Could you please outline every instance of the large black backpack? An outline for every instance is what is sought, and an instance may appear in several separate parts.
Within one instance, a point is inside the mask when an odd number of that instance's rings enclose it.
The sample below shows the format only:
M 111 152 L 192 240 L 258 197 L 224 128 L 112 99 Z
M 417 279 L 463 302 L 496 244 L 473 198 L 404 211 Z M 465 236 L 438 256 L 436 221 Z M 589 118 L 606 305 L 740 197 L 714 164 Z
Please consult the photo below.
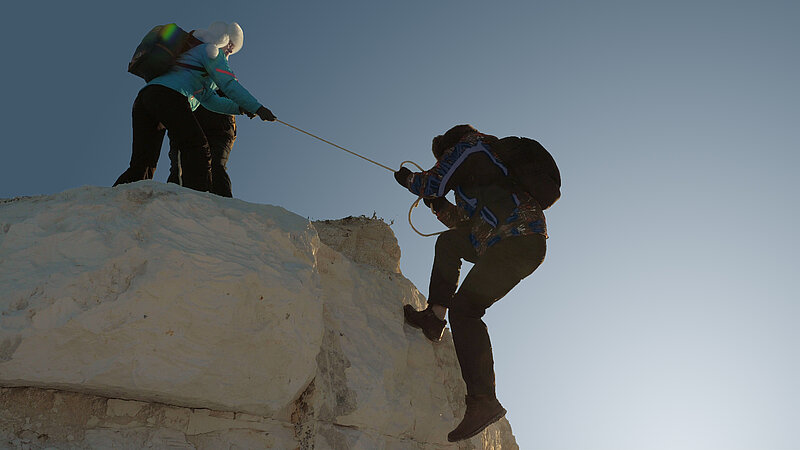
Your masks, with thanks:
M 178 57 L 186 51 L 203 43 L 190 33 L 186 32 L 174 23 L 156 26 L 146 34 L 137 48 L 128 66 L 129 72 L 142 78 L 147 82 L 165 73 L 175 64 Z M 186 67 L 197 70 L 204 70 L 203 68 L 186 65 Z
M 492 146 L 492 149 L 507 167 L 513 180 L 519 184 L 536 199 L 542 209 L 547 209 L 560 198 L 561 176 L 555 161 L 550 153 L 536 140 L 522 137 L 511 136 L 500 139 L 498 143 Z

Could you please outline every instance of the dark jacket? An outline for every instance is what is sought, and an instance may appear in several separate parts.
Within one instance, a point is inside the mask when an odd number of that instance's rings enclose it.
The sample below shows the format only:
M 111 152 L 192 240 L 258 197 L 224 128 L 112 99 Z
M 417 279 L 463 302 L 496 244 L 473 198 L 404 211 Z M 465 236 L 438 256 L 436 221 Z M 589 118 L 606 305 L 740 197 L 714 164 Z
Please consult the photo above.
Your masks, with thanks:
M 491 149 L 497 138 L 477 132 L 466 134 L 452 147 L 444 151 L 434 167 L 424 172 L 412 173 L 407 180 L 406 186 L 412 193 L 433 200 L 433 209 L 440 221 L 450 228 L 470 226 L 470 238 L 479 255 L 503 238 L 536 234 L 547 236 L 545 215 L 533 197 L 513 182 L 509 175 L 508 169 Z M 443 198 L 451 190 L 455 192 L 456 206 Z

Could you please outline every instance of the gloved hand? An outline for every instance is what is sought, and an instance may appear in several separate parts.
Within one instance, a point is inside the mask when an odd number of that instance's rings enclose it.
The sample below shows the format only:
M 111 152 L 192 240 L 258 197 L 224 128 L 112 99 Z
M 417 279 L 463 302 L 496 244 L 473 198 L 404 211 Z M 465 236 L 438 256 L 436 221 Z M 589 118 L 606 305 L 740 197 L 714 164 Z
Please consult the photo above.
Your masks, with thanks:
M 413 173 L 409 169 L 405 167 L 401 167 L 401 168 L 393 174 L 397 182 L 402 186 L 408 188 L 407 183 L 409 176 Z
M 256 113 L 263 121 L 274 121 L 276 120 L 276 116 L 267 108 L 263 106 L 260 106 Z
M 241 107 L 239 109 L 241 114 L 245 115 L 252 119 L 253 118 L 257 115 L 253 113 L 247 111 Z

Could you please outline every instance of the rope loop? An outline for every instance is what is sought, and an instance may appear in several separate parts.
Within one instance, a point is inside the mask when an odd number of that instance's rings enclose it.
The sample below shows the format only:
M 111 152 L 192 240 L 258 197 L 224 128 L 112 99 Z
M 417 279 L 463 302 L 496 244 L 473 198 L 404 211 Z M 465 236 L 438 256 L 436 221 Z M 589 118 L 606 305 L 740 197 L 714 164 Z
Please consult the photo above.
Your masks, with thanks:
M 419 204 L 423 197 L 419 196 L 412 204 L 409 209 L 408 216 L 408 220 L 409 224 L 414 231 L 421 236 L 426 237 L 436 236 L 441 234 L 448 230 L 446 230 L 428 234 L 420 232 L 414 225 L 412 221 L 412 212 Z M 412 161 L 403 161 L 400 165 L 401 169 L 407 162 L 413 165 L 421 171 L 425 171 L 419 165 Z
M 424 197 L 418 197 L 412 204 L 409 210 L 408 215 L 408 220 L 409 224 L 414 231 L 418 234 L 423 237 L 427 237 L 436 236 L 441 234 L 448 230 L 441 231 L 427 234 L 420 231 L 416 228 L 412 222 L 412 213 L 413 209 L 417 207 L 419 203 Z
M 412 161 L 403 161 L 400 165 L 401 169 L 406 163 L 409 163 L 413 165 L 420 171 L 424 171 L 424 169 L 414 162 Z

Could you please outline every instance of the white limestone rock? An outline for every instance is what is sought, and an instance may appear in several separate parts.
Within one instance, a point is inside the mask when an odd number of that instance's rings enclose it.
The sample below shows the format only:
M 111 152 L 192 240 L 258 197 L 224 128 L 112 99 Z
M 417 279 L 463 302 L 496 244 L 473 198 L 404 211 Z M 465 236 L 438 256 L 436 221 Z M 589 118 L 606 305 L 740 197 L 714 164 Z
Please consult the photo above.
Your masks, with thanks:
M 278 207 L 250 205 L 205 194 L 190 194 L 176 186 L 150 182 L 118 188 L 80 188 L 56 195 L 2 204 L 3 233 L 0 238 L 0 291 L 2 295 L 0 326 L 0 380 L 6 385 L 37 386 L 180 405 L 271 414 L 293 400 L 313 378 L 316 368 L 314 361 L 322 339 L 322 307 L 314 261 L 316 234 L 306 221 Z
M 430 344 L 419 331 L 402 324 L 402 304 L 425 305 L 425 299 L 399 271 L 400 249 L 389 227 L 380 220 L 360 218 L 313 222 L 275 206 L 253 204 L 148 181 L 111 188 L 85 187 L 47 196 L 0 201 L 0 387 L 0 447 L 23 448 L 240 448 L 363 449 L 518 448 L 505 418 L 468 442 L 450 444 L 445 437 L 462 416 L 464 388 L 448 331 L 442 343 Z

